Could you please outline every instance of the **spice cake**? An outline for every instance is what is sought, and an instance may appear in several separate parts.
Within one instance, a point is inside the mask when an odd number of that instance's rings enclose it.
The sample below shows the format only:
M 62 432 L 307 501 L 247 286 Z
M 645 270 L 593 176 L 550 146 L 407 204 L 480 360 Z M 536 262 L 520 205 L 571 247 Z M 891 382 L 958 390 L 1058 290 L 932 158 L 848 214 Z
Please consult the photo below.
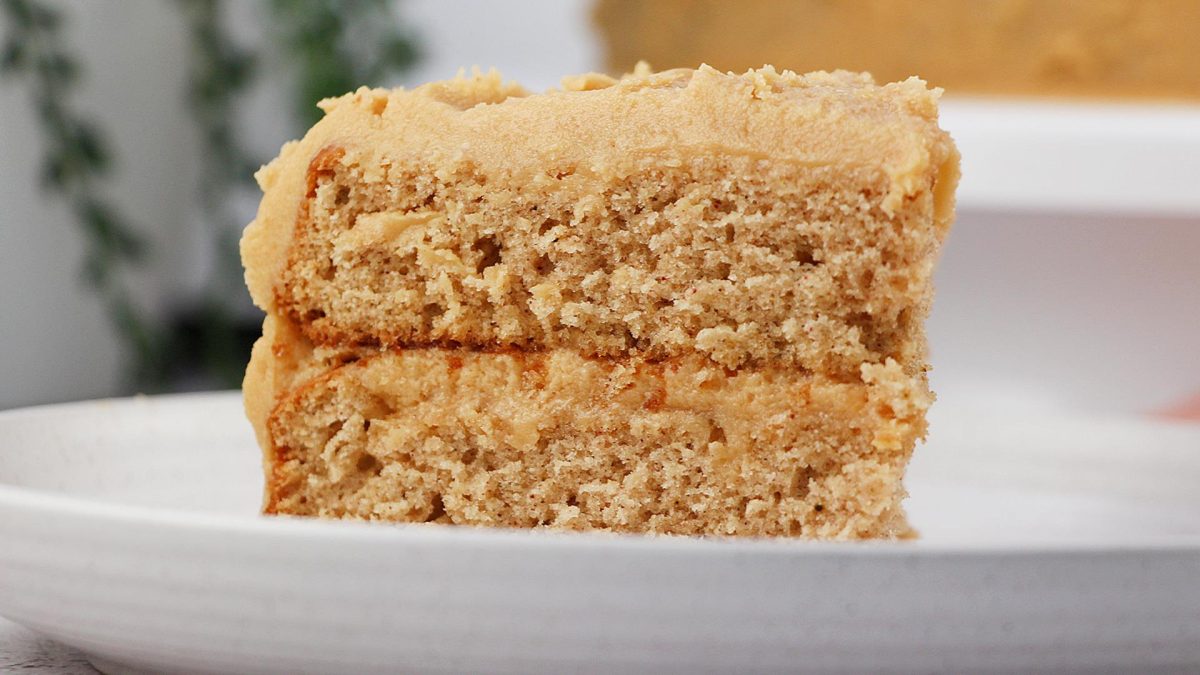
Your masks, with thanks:
M 917 72 L 933 84 L 961 94 L 1200 100 L 1200 49 L 1195 48 L 1200 28 L 1200 1 L 1191 0 L 923 0 L 914 3 L 888 0 L 743 0 L 734 3 L 721 0 L 598 0 L 594 14 L 611 69 L 625 69 L 641 58 L 661 66 L 690 65 L 700 56 L 719 68 L 740 69 L 767 62 L 799 71 L 837 67 L 868 71 L 882 79 L 900 79 Z
M 843 539 L 905 536 L 902 477 L 930 404 L 923 323 L 931 299 L 933 263 L 952 220 L 959 161 L 952 140 L 937 126 L 937 93 L 918 79 L 880 86 L 860 73 L 779 73 L 769 67 L 734 75 L 704 67 L 655 73 L 643 67 L 619 80 L 595 74 L 566 78 L 561 89 L 535 95 L 488 72 L 405 90 L 362 90 L 322 103 L 326 117 L 257 175 L 265 197 L 241 244 L 248 286 L 267 317 L 245 378 L 246 406 L 265 456 L 267 513 L 412 522 L 705 535 L 775 535 Z

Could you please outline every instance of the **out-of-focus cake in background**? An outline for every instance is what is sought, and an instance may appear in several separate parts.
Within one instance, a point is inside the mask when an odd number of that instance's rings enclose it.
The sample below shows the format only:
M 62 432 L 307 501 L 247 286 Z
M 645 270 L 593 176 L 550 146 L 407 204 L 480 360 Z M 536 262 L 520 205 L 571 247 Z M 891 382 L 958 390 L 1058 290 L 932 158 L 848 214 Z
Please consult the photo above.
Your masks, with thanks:
M 241 245 L 254 301 L 269 313 L 244 382 L 247 410 L 265 455 L 267 513 L 412 522 L 684 534 L 780 535 L 830 539 L 905 537 L 902 478 L 930 405 L 923 323 L 931 301 L 933 264 L 952 220 L 959 155 L 937 122 L 937 93 L 916 79 L 880 86 L 863 74 L 781 74 L 768 67 L 736 75 L 707 68 L 651 73 L 645 69 L 619 80 L 596 74 L 567 78 L 562 89 L 534 96 L 492 73 L 429 84 L 410 90 L 362 90 L 324 103 L 326 117 L 258 174 L 264 200 Z
M 765 62 L 799 71 L 840 68 L 867 71 L 883 82 L 918 74 L 933 85 L 958 93 L 1177 99 L 1200 99 L 1200 0 L 1179 0 L 759 0 L 726 2 L 722 0 L 599 0 L 594 14 L 607 48 L 607 63 L 617 73 L 644 59 L 661 68 L 705 62 L 723 69 L 741 70 Z

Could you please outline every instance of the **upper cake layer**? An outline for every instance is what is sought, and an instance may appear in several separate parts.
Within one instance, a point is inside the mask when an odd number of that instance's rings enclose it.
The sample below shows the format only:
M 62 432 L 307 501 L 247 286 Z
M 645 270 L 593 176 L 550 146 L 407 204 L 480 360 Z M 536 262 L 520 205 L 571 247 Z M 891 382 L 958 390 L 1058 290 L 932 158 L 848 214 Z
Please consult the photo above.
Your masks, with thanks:
M 923 367 L 922 319 L 929 301 L 933 258 L 951 220 L 958 154 L 936 121 L 936 95 L 917 79 L 878 87 L 866 76 L 844 73 L 778 74 L 769 68 L 736 76 L 704 68 L 631 76 L 617 82 L 599 75 L 573 78 L 561 90 L 531 97 L 493 74 L 428 85 L 409 91 L 365 90 L 325 103 L 326 118 L 258 175 L 266 196 L 242 243 L 248 283 L 258 305 L 288 316 L 317 344 L 515 346 L 529 349 L 570 348 L 585 354 L 666 358 L 699 351 L 728 368 L 769 361 L 856 379 L 860 363 L 894 358 L 911 372 Z

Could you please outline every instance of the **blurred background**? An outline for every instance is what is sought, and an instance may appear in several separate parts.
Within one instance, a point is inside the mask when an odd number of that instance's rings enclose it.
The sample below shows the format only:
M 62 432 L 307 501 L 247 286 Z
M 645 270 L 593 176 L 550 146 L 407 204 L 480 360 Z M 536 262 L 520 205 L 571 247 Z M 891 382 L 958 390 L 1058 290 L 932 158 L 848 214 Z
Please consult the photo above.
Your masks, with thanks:
M 261 318 L 244 291 L 235 243 L 258 203 L 252 172 L 317 119 L 316 100 L 364 85 L 408 86 L 453 76 L 460 67 L 492 67 L 535 90 L 553 87 L 563 75 L 589 71 L 625 72 L 642 58 L 657 68 L 709 64 L 734 71 L 773 62 L 778 68 L 871 70 L 881 82 L 916 74 L 947 90 L 941 115 L 964 155 L 958 221 L 943 255 L 930 331 L 935 388 L 943 402 L 971 400 L 993 406 L 1186 415 L 1200 389 L 1200 48 L 1200 0 L 813 0 L 740 2 L 601 0 L 348 0 L 0 0 L 0 408 L 106 396 L 237 387 Z

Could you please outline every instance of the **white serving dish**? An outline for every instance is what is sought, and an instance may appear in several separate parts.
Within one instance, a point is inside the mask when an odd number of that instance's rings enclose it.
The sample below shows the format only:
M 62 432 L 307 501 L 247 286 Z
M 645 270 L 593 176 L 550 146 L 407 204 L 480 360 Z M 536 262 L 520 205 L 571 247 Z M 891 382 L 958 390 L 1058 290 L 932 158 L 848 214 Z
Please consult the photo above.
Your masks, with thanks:
M 933 434 L 912 465 L 910 513 L 925 537 L 917 542 L 860 544 L 595 536 L 259 518 L 260 459 L 235 393 L 89 402 L 0 412 L 0 614 L 86 652 L 105 672 L 268 673 L 347 672 L 609 672 L 915 671 L 1200 668 L 1200 426 L 1045 414 L 1012 417 L 966 404 L 941 405 L 932 416 Z
M 1200 392 L 1200 359 L 1195 352 L 1200 336 L 1200 105 L 1014 101 L 947 97 L 942 106 L 942 124 L 954 137 L 963 155 L 958 217 L 937 270 L 937 295 L 929 322 L 934 388 L 945 401 L 966 398 L 1012 409 L 1038 411 L 1056 410 L 1097 413 L 1154 413 Z

